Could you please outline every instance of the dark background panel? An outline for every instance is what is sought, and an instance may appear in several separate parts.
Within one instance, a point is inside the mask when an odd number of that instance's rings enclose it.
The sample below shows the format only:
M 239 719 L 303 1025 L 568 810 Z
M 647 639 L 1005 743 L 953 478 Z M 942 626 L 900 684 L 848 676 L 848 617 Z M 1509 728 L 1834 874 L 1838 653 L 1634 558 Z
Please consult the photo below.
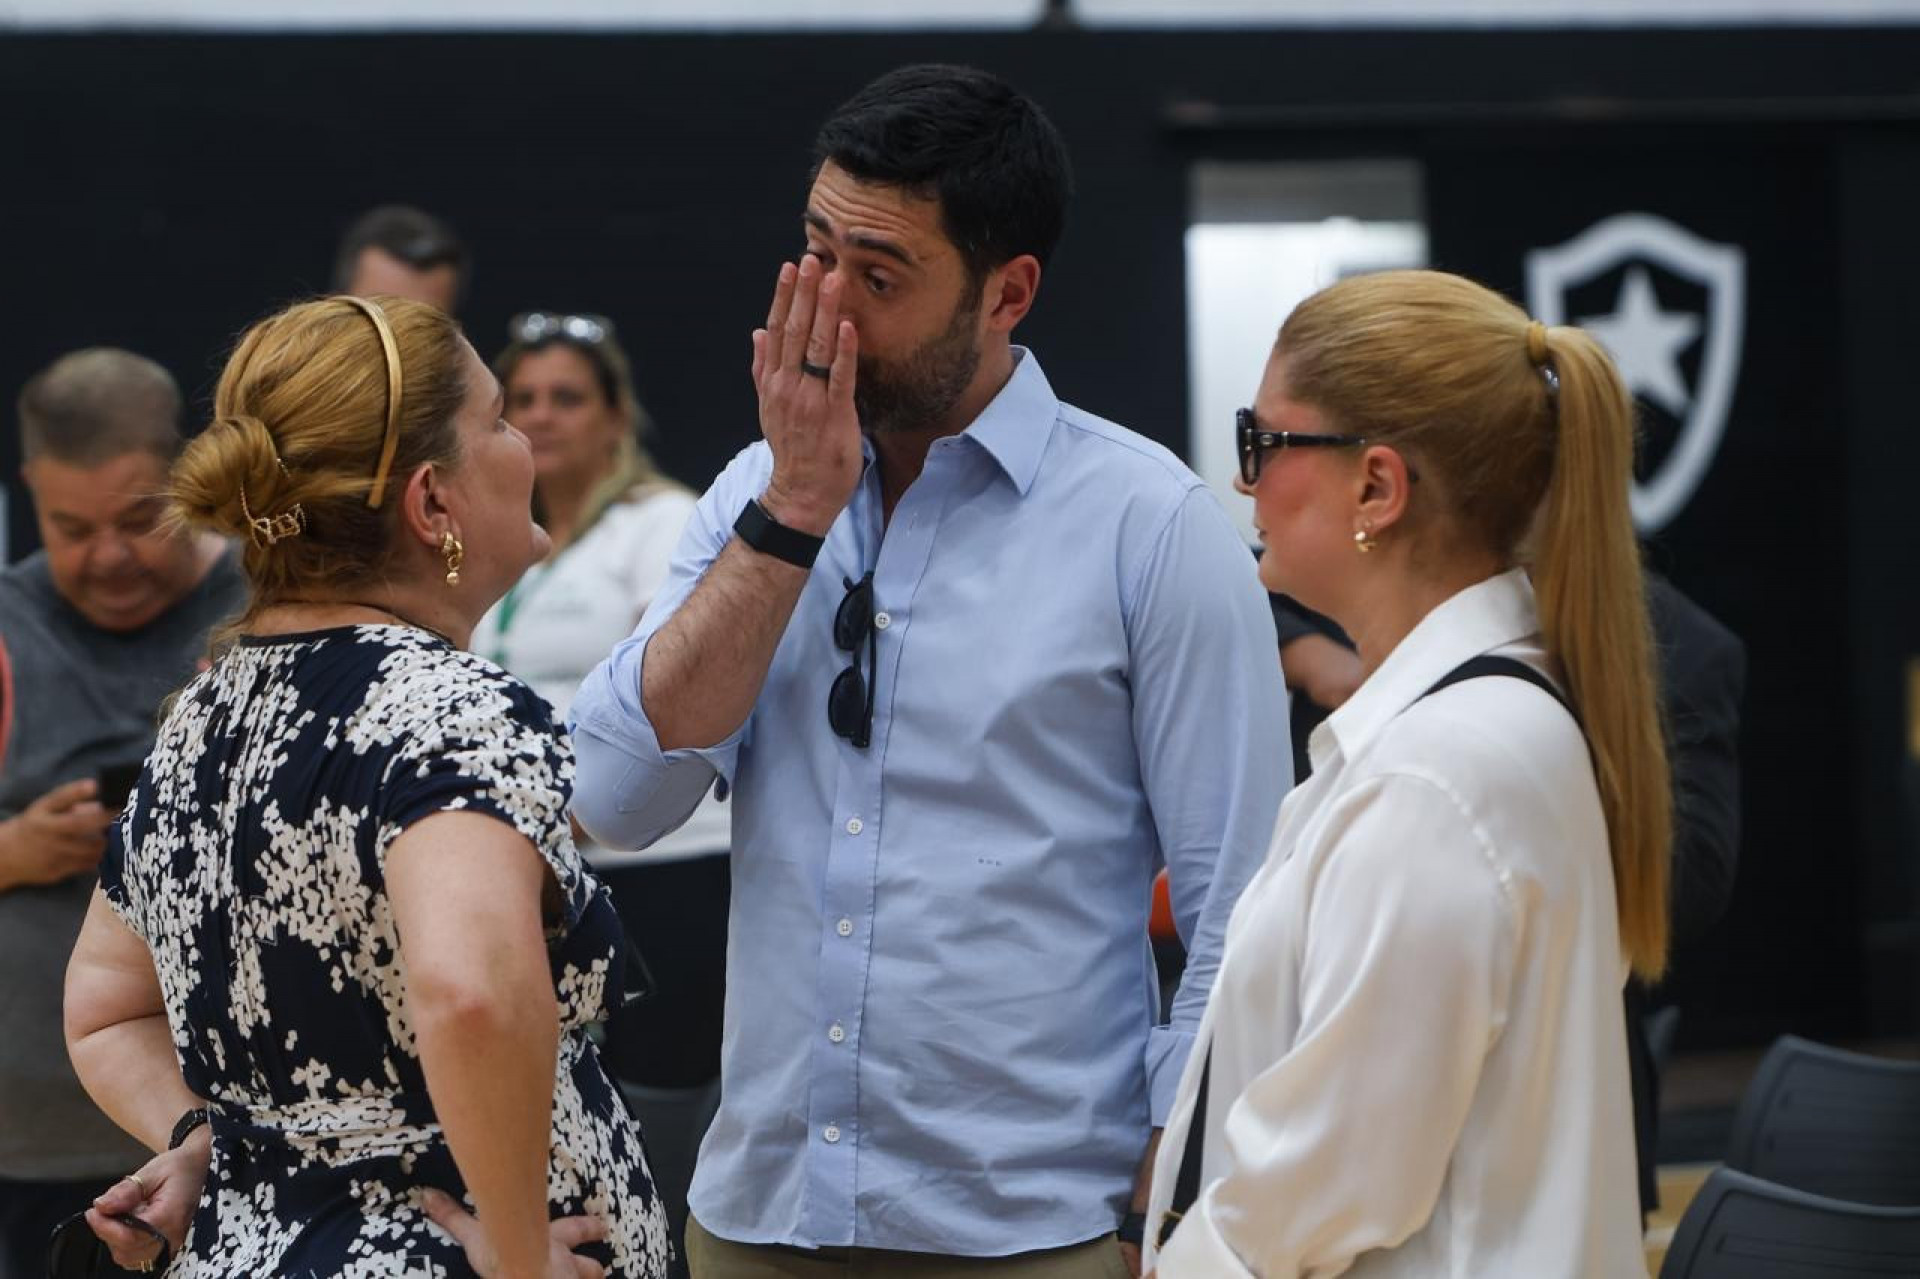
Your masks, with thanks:
M 347 219 L 375 202 L 413 201 L 451 218 L 475 247 L 479 266 L 462 316 L 483 354 L 498 349 L 509 314 L 532 307 L 598 310 L 614 316 L 661 434 L 655 446 L 667 469 L 698 486 L 756 432 L 747 350 L 780 257 L 796 250 L 810 136 L 820 118 L 872 75 L 909 60 L 967 61 L 1002 72 L 1045 104 L 1068 136 L 1079 196 L 1036 312 L 1022 329 L 1063 396 L 1184 450 L 1187 406 L 1183 253 L 1189 164 L 1198 159 L 1399 156 L 1423 163 L 1437 260 L 1519 294 L 1521 255 L 1631 206 L 1747 248 L 1752 302 L 1741 383 L 1720 458 L 1694 503 L 1654 545 L 1653 561 L 1749 642 L 1746 866 L 1732 919 L 1679 971 L 1692 1043 L 1754 1042 L 1786 1027 L 1835 1038 L 1909 1032 L 1917 1026 L 1913 838 L 1902 788 L 1904 665 L 1918 638 L 1906 485 L 1916 466 L 1910 347 L 1920 282 L 1911 235 L 1920 222 L 1920 30 L 1373 31 L 736 35 L 0 36 L 0 393 L 72 347 L 113 342 L 160 358 L 203 408 L 227 346 L 251 319 L 326 284 L 334 240 Z M 33 543 L 17 484 L 9 528 L 15 555 Z M 17 461 L 12 430 L 0 432 L 0 469 L 11 481 Z

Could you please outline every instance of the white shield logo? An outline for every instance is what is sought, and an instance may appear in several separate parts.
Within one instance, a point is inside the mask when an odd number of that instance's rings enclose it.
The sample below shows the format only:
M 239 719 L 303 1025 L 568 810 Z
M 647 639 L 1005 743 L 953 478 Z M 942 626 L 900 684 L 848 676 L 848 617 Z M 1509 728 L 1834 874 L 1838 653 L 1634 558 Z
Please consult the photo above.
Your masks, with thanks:
M 1671 416 L 1679 426 L 1672 447 L 1650 475 L 1633 483 L 1630 502 L 1637 527 L 1646 534 L 1665 526 L 1684 508 L 1710 466 L 1723 433 L 1737 377 L 1743 338 L 1745 263 L 1741 247 L 1708 242 L 1668 220 L 1645 213 L 1623 213 L 1602 220 L 1563 245 L 1529 251 L 1525 262 L 1529 308 L 1535 318 L 1549 325 L 1575 323 L 1591 332 L 1608 350 L 1633 396 Z M 1611 312 L 1569 317 L 1569 295 L 1617 271 L 1622 272 Z M 1705 291 L 1702 311 L 1663 310 L 1652 283 L 1655 269 Z M 1705 329 L 1692 387 L 1685 372 L 1687 358 Z

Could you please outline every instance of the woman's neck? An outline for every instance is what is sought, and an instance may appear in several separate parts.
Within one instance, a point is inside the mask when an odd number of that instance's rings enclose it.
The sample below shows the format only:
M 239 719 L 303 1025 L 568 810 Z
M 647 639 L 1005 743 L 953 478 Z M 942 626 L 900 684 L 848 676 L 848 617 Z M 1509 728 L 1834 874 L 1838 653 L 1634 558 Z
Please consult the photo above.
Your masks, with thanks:
M 391 590 L 371 589 L 349 596 L 286 600 L 262 609 L 245 627 L 251 633 L 263 635 L 293 634 L 350 625 L 373 624 L 404 625 L 432 634 L 459 649 L 468 647 L 474 622 L 454 615 L 452 608 L 425 602 L 423 596 L 415 592 L 403 604 Z
M 1354 641 L 1365 677 L 1369 677 L 1431 612 L 1462 591 L 1501 573 L 1505 567 L 1495 556 L 1472 555 L 1417 569 L 1403 561 L 1398 570 L 1374 576 L 1342 610 L 1347 616 L 1332 615 Z

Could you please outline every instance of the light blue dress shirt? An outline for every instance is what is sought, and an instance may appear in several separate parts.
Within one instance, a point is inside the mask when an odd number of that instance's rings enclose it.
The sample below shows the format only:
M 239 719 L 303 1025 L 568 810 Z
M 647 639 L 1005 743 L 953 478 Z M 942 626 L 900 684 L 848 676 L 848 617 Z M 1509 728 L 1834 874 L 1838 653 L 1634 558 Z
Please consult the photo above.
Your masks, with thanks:
M 638 697 L 644 650 L 730 539 L 733 519 L 768 483 L 773 459 L 763 442 L 742 451 L 698 503 L 664 587 L 633 634 L 588 678 L 572 708 L 580 822 L 605 843 L 640 848 L 681 821 L 719 776 L 734 792 L 733 877 L 721 1107 L 701 1149 L 690 1205 L 705 1228 L 731 1241 L 996 1256 L 1081 1242 L 1116 1228 L 1152 1125 L 1164 1122 L 1204 1006 L 1233 902 L 1264 856 L 1290 772 L 1287 711 L 1270 611 L 1238 534 L 1201 480 L 1163 447 L 1058 401 L 1032 355 L 1016 348 L 1017 372 L 966 433 L 938 441 L 884 528 L 878 469 L 872 465 L 828 536 L 746 724 L 710 749 L 661 751 Z M 834 647 L 832 622 L 846 585 L 873 569 L 879 668 L 871 746 L 860 750 L 830 731 L 826 693 L 852 657 Z M 1169 1027 L 1155 1028 L 1156 980 L 1146 937 L 1151 879 L 1169 865 L 1175 916 L 1191 956 Z

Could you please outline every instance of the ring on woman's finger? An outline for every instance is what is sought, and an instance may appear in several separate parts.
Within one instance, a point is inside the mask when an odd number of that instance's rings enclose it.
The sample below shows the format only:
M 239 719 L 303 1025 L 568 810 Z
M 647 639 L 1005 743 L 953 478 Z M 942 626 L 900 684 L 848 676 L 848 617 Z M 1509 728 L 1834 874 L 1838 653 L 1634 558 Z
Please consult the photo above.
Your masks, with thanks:
M 133 1182 L 139 1190 L 143 1200 L 151 1197 L 151 1191 L 141 1177 L 136 1173 L 128 1173 L 123 1176 L 122 1180 Z
M 830 378 L 831 371 L 830 367 L 812 363 L 803 357 L 798 364 L 801 372 L 809 376 L 825 380 Z

